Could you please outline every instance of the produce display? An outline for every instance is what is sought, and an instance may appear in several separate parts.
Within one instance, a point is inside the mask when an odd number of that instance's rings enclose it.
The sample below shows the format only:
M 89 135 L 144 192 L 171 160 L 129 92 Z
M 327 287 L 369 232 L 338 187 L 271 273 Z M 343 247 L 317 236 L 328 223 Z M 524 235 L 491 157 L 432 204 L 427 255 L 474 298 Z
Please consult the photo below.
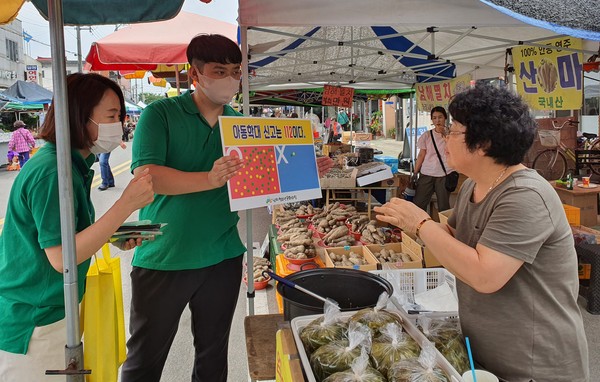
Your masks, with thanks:
M 413 261 L 409 254 L 401 252 L 396 252 L 392 249 L 385 249 L 385 248 L 372 254 L 377 258 L 380 263 L 391 262 L 409 262 Z
M 318 232 L 323 233 L 327 233 L 339 226 L 344 226 L 344 221 L 350 217 L 354 216 L 357 210 L 353 207 L 344 207 L 338 202 L 336 202 L 323 209 L 320 213 L 314 215 L 311 219 L 313 225 Z
M 384 375 L 370 365 L 368 355 L 365 349 L 361 348 L 361 355 L 353 361 L 349 370 L 335 373 L 325 379 L 323 382 L 386 382 L 387 380 Z
M 340 309 L 331 304 L 326 304 L 324 308 L 324 315 L 314 320 L 304 327 L 300 333 L 300 337 L 307 353 L 310 354 L 322 346 L 336 340 L 347 339 L 347 324 L 340 320 Z
M 341 225 L 329 231 L 323 238 L 323 242 L 326 246 L 331 247 L 339 247 L 350 246 L 355 244 L 355 239 L 349 233 L 349 229 L 345 225 Z
M 396 315 L 385 310 L 389 297 L 386 293 L 382 293 L 379 298 L 375 308 L 366 308 L 359 311 L 350 318 L 349 324 L 356 323 L 360 323 L 368 326 L 372 332 L 373 338 L 379 338 L 381 329 L 389 323 L 393 323 L 401 326 L 401 319 Z
M 441 369 L 436 366 L 435 355 L 435 350 L 432 344 L 427 344 L 421 351 L 419 358 L 414 358 L 402 360 L 391 365 L 387 377 L 389 382 L 448 382 L 449 380 Z
M 278 241 L 282 242 L 282 248 L 284 248 L 284 256 L 289 259 L 310 259 L 316 257 L 316 250 L 312 238 L 312 232 L 303 226 L 302 228 L 292 228 L 285 231 L 285 232 L 278 236 Z
M 362 232 L 362 231 L 366 226 L 368 224 L 371 222 L 375 222 L 376 221 L 369 220 L 369 217 L 365 215 L 357 215 L 359 216 L 355 216 L 348 218 L 347 223 L 351 226 L 349 227 L 352 232 Z
M 308 205 L 303 205 L 298 208 L 294 212 L 296 216 L 311 216 L 322 211 L 323 210 L 319 208 L 315 208 L 310 204 L 306 204 Z
M 391 231 L 385 230 L 381 227 L 376 227 L 374 219 L 365 226 L 361 232 L 361 242 L 368 244 L 384 244 L 390 240 L 391 235 Z
M 374 382 L 398 381 L 435 382 L 448 381 L 443 371 L 436 367 L 436 352 L 434 344 L 427 344 L 422 351 L 416 341 L 403 330 L 400 317 L 383 309 L 362 310 L 355 313 L 345 321 L 340 317 L 349 317 L 341 314 L 338 306 L 328 305 L 325 309 L 325 315 L 312 321 L 298 332 L 315 378 L 319 382 L 351 382 L 355 381 Z M 378 301 L 378 305 L 387 303 L 389 296 L 383 292 Z M 375 323 L 386 322 L 377 326 L 373 331 L 373 321 L 370 320 L 376 312 Z
M 269 269 L 271 265 L 270 261 L 264 258 L 254 256 L 253 259 L 253 278 L 254 282 L 261 282 L 267 280 L 262 274 L 262 272 Z
M 310 363 L 316 378 L 321 381 L 333 374 L 337 372 L 342 372 L 351 368 L 353 361 L 361 355 L 361 348 L 366 347 L 367 353 L 370 349 L 371 342 L 370 332 L 368 328 L 361 324 L 350 324 L 347 335 L 348 339 L 336 340 L 321 346 L 310 356 Z
M 435 346 L 455 369 L 461 374 L 470 369 L 469 368 L 468 354 L 463 339 L 462 333 L 457 319 L 432 319 L 428 317 L 424 317 L 419 320 L 419 326 L 421 330 L 429 340 L 435 344 Z
M 347 254 L 337 254 L 330 252 L 329 256 L 335 266 L 342 266 L 367 265 L 368 263 L 366 259 L 364 258 L 362 254 L 351 251 Z
M 420 352 L 420 348 L 413 338 L 402 331 L 402 327 L 394 323 L 389 323 L 381 329 L 381 336 L 373 342 L 371 352 L 371 358 L 373 366 L 384 375 L 387 375 L 389 369 L 393 363 L 406 359 L 417 358 Z

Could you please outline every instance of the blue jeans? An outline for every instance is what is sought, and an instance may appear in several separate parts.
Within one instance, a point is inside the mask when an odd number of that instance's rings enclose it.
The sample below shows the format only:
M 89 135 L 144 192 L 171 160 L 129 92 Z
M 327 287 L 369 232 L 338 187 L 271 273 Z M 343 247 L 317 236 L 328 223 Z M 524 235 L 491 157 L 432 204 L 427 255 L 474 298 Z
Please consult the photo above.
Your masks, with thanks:
M 99 154 L 99 162 L 102 181 L 102 186 L 109 187 L 114 186 L 114 179 L 109 163 L 110 152 L 108 153 L 103 153 Z
M 24 152 L 21 152 L 18 154 L 20 167 L 23 168 L 24 164 L 29 160 L 30 156 L 30 152 L 28 151 Z

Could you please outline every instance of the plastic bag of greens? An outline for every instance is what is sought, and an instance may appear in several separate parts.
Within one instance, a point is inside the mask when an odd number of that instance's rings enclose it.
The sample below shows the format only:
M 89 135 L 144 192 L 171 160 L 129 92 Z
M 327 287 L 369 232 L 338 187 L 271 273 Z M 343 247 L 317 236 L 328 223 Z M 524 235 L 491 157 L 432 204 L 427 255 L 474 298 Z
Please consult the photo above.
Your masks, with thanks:
M 387 381 L 383 374 L 382 374 L 371 366 L 369 362 L 369 357 L 364 346 L 361 350 L 361 355 L 353 361 L 350 370 L 335 373 L 326 378 L 323 382 L 385 382 Z
M 376 306 L 373 308 L 366 308 L 359 311 L 350 318 L 349 323 L 358 322 L 368 326 L 372 332 L 373 338 L 379 337 L 381 328 L 389 323 L 396 323 L 397 325 L 401 325 L 401 320 L 399 316 L 384 310 L 389 299 L 389 295 L 384 291 L 379 297 Z
M 423 317 L 418 320 L 422 331 L 429 340 L 434 343 L 436 347 L 454 368 L 461 374 L 470 369 L 468 355 L 458 320 L 450 318 L 448 319 L 432 319 L 428 317 Z
M 327 344 L 335 340 L 340 340 L 346 338 L 347 324 L 340 322 L 340 311 L 339 307 L 332 304 L 325 304 L 325 311 L 323 316 L 316 319 L 311 322 L 301 330 L 300 337 L 305 349 L 309 355 L 323 345 Z
M 389 369 L 387 377 L 389 382 L 448 382 L 449 380 L 441 369 L 436 366 L 436 352 L 434 346 L 431 344 L 426 344 L 422 349 L 419 358 L 406 359 L 395 363 Z
M 406 333 L 403 333 L 401 327 L 394 323 L 389 323 L 381 329 L 381 336 L 373 342 L 371 352 L 371 358 L 373 366 L 384 375 L 386 375 L 390 366 L 394 363 L 404 359 L 417 358 L 419 355 L 420 348 L 413 338 Z
M 371 346 L 371 340 L 370 329 L 364 325 L 357 323 L 352 323 L 348 329 L 348 339 L 336 340 L 320 347 L 310 356 L 310 363 L 314 374 L 317 380 L 321 381 L 334 373 L 344 371 L 350 368 L 353 361 L 360 356 L 362 347 L 369 353 Z

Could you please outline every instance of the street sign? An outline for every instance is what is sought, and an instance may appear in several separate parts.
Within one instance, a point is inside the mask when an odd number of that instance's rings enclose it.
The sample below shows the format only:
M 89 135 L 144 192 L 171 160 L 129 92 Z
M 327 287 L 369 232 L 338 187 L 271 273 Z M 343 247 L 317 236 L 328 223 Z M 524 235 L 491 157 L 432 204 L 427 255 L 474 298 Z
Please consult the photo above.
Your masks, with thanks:
M 37 65 L 26 65 L 26 70 L 29 71 L 37 71 L 38 69 Z
M 28 70 L 27 73 L 27 81 L 32 82 L 37 82 L 37 70 Z

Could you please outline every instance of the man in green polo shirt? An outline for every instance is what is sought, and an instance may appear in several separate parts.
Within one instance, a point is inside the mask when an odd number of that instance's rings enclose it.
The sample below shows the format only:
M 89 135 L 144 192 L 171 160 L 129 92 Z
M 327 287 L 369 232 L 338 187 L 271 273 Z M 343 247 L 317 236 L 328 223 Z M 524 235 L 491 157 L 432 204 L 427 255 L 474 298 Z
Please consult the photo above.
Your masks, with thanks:
M 159 381 L 184 308 L 188 305 L 192 313 L 192 330 L 196 355 L 192 381 L 227 381 L 228 338 L 242 278 L 242 255 L 246 250 L 239 237 L 237 226 L 239 218 L 236 212 L 231 212 L 225 183 L 242 167 L 242 161 L 234 157 L 223 157 L 218 117 L 241 115 L 227 105 L 240 87 L 242 57 L 238 45 L 222 35 L 199 35 L 192 39 L 186 53 L 191 66 L 187 75 L 197 84 L 196 91 L 152 103 L 144 111 L 137 125 L 133 148 L 132 168 L 135 174 L 149 168 L 156 194 L 155 201 L 140 211 L 140 218 L 167 224 L 162 235 L 138 248 L 133 258 L 131 315 L 130 322 L 131 337 L 128 343 L 128 357 L 122 369 L 122 382 Z

